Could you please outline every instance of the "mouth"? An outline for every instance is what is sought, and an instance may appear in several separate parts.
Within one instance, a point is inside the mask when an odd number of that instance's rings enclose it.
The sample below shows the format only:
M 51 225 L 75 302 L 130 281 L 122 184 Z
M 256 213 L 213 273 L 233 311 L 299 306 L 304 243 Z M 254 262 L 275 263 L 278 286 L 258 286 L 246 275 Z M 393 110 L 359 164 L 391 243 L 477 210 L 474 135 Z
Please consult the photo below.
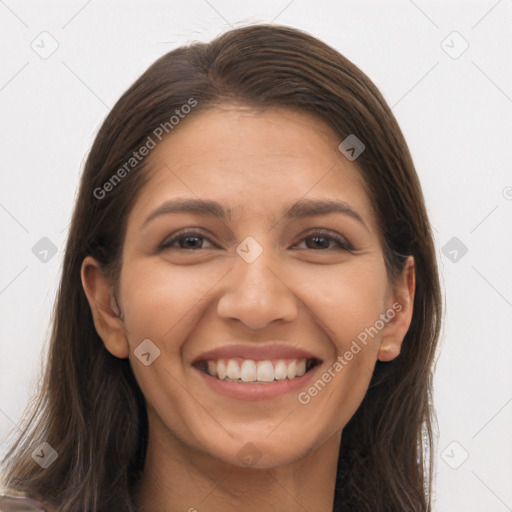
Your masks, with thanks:
M 252 401 L 278 399 L 290 399 L 303 388 L 313 379 L 323 360 L 313 353 L 289 343 L 279 342 L 230 344 L 203 353 L 190 363 L 202 382 L 217 395 L 222 395 L 239 400 Z
M 269 384 L 279 381 L 292 381 L 300 378 L 317 366 L 322 362 L 316 358 L 301 358 L 253 359 L 237 357 L 235 358 L 203 359 L 198 361 L 193 364 L 196 368 L 209 376 L 218 380 L 242 384 Z

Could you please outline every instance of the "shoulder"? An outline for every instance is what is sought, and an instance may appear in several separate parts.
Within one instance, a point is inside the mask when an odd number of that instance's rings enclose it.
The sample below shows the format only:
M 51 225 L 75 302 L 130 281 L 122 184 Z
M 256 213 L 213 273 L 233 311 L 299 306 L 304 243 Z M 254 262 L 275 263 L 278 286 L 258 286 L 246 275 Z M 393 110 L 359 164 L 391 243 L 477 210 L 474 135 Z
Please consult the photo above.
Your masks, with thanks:
M 28 497 L 19 495 L 14 495 L 0 494 L 0 512 L 14 512 L 22 510 L 25 512 L 53 512 L 49 509 L 46 509 L 37 501 Z

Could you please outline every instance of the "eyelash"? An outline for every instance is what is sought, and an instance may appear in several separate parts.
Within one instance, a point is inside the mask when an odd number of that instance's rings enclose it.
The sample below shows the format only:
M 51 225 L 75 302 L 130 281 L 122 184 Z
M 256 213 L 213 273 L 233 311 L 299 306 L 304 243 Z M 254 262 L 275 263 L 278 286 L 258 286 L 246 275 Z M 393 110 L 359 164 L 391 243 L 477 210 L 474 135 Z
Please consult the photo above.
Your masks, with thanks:
M 301 242 L 310 238 L 323 238 L 337 243 L 340 248 L 334 250 L 342 250 L 352 252 L 355 250 L 354 246 L 344 238 L 325 230 L 318 230 L 312 232 L 307 236 L 301 239 Z M 160 245 L 158 250 L 161 251 L 171 248 L 173 244 L 182 240 L 188 237 L 201 238 L 209 241 L 212 245 L 216 245 L 207 237 L 199 231 L 183 231 L 178 233 L 170 239 L 167 239 Z M 179 247 L 177 249 L 192 251 L 197 251 L 203 248 L 190 249 Z M 317 249 L 320 251 L 333 250 L 331 249 Z

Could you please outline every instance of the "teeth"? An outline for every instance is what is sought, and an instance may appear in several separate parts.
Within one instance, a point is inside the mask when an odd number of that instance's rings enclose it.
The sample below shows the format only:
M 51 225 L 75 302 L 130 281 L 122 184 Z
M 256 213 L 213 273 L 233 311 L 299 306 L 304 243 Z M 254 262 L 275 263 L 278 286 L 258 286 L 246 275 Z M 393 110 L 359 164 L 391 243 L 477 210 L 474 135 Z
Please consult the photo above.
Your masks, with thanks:
M 249 382 L 256 381 L 257 371 L 255 362 L 252 360 L 245 360 L 242 364 L 241 371 L 241 380 L 244 382 Z
M 217 375 L 217 364 L 214 362 L 216 361 L 208 361 L 207 364 L 207 373 L 211 375 L 216 377 Z
M 287 378 L 287 366 L 285 361 L 281 360 L 279 360 L 276 365 L 274 369 L 274 378 L 277 380 L 283 380 Z
M 240 379 L 241 370 L 239 366 L 235 360 L 231 359 L 228 361 L 227 370 L 227 375 L 230 379 L 234 380 L 236 379 Z
M 296 375 L 296 361 L 291 361 L 289 365 L 287 367 L 287 378 L 289 379 L 293 379 Z
M 229 380 L 237 382 L 270 382 L 288 379 L 290 380 L 302 376 L 314 365 L 313 361 L 307 361 L 306 359 L 282 360 L 277 360 L 274 364 L 269 360 L 256 361 L 249 359 L 243 359 L 241 366 L 237 359 L 220 360 L 216 361 L 210 360 L 201 366 L 210 376 L 216 377 L 221 380 Z
M 227 373 L 225 364 L 223 360 L 219 360 L 217 363 L 217 377 L 222 380 L 227 376 Z
M 268 360 L 264 360 L 266 361 L 261 361 L 257 363 L 257 380 L 263 382 L 272 382 L 274 379 L 274 369 L 272 363 Z
M 297 376 L 301 376 L 305 374 L 306 370 L 306 360 L 301 360 L 297 363 L 296 370 L 296 374 Z

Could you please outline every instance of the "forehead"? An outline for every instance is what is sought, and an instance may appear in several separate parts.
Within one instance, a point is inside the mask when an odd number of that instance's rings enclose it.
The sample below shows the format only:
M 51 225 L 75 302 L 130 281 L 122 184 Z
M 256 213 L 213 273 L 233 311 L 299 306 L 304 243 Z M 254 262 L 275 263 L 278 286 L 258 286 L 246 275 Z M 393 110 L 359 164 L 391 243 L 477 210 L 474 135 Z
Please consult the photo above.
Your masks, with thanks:
M 187 196 L 199 199 L 212 199 L 224 203 L 233 216 L 248 215 L 263 215 L 272 220 L 281 217 L 283 204 L 303 199 L 325 198 L 342 200 L 352 205 L 372 223 L 373 212 L 359 166 L 345 158 L 338 149 L 340 141 L 330 127 L 312 115 L 285 109 L 268 109 L 260 112 L 245 106 L 226 105 L 194 113 L 158 144 L 148 157 L 149 180 L 139 197 L 134 210 L 142 214 L 171 198 Z

